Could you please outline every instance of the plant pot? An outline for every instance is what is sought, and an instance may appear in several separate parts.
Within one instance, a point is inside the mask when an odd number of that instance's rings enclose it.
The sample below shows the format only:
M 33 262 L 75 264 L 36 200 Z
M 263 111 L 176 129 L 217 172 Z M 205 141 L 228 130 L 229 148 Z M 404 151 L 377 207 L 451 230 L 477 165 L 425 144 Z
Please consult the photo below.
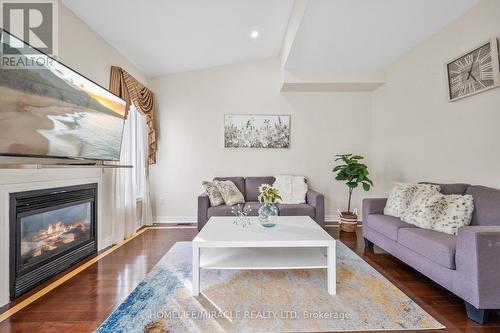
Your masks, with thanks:
M 353 233 L 356 232 L 357 224 L 357 215 L 353 213 L 349 212 L 342 212 L 340 216 L 340 220 L 339 222 L 341 231 Z

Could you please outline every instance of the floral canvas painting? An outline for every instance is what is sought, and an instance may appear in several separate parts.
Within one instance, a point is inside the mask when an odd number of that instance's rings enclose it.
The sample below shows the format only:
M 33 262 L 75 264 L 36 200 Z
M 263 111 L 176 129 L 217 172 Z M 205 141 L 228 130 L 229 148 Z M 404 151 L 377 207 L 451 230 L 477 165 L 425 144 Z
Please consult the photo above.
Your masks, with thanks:
M 238 115 L 232 114 L 230 115 L 225 115 L 224 124 L 224 146 L 227 148 L 289 148 L 290 142 L 290 115 Z

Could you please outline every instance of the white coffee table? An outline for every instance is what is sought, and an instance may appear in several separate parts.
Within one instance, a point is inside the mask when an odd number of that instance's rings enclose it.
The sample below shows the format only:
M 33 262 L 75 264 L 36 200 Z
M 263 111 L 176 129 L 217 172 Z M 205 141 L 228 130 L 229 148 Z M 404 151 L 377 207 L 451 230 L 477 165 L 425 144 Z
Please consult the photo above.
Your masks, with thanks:
M 304 269 L 327 268 L 327 288 L 330 295 L 336 295 L 336 259 L 335 240 L 313 220 L 306 216 L 279 216 L 277 225 L 272 228 L 265 228 L 260 225 L 257 217 L 251 217 L 251 225 L 244 227 L 233 224 L 235 217 L 212 217 L 195 238 L 192 243 L 193 258 L 192 263 L 192 294 L 198 297 L 200 290 L 200 269 Z

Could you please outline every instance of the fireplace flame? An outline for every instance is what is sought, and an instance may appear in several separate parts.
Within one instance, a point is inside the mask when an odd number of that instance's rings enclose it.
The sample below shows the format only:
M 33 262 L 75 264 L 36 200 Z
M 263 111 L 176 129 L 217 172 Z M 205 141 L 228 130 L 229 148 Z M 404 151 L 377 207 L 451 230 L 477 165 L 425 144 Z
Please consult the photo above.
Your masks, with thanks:
M 79 219 L 70 225 L 66 225 L 61 221 L 54 222 L 49 224 L 46 229 L 42 229 L 21 241 L 21 254 L 24 258 L 37 257 L 45 253 L 64 245 L 75 241 L 88 234 L 89 227 L 85 223 L 84 219 Z
M 80 229 L 83 232 L 85 232 L 87 227 L 85 225 L 82 220 L 77 220 L 74 224 L 67 226 L 61 221 L 54 223 L 49 224 L 46 230 L 40 230 L 37 235 L 34 236 L 32 241 L 38 242 L 49 239 L 56 238 L 66 233 L 68 233 L 76 229 Z

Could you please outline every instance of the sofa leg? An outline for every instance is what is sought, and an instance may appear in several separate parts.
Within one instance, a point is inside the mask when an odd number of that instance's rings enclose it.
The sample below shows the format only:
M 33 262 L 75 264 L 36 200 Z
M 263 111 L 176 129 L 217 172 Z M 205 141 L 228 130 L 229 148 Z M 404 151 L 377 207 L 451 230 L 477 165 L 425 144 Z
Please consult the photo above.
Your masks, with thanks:
M 364 238 L 365 248 L 373 248 L 374 245 L 375 244 L 366 238 Z
M 478 309 L 476 308 L 472 305 L 465 301 L 465 305 L 468 318 L 482 325 L 486 323 L 490 314 L 491 311 L 487 309 Z

